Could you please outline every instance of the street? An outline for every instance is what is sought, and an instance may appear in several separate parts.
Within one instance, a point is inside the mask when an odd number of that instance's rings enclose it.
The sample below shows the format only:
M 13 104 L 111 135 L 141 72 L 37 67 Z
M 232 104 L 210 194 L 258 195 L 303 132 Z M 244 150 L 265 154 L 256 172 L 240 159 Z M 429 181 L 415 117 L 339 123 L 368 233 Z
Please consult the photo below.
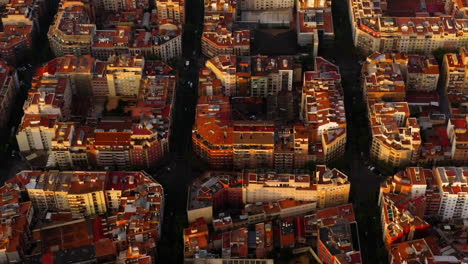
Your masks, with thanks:
M 197 22 L 193 31 L 187 31 L 184 33 L 183 58 L 178 64 L 177 70 L 179 74 L 179 82 L 177 86 L 175 104 L 173 115 L 173 126 L 171 138 L 171 156 L 169 159 L 168 169 L 163 169 L 161 173 L 156 174 L 156 178 L 164 187 L 166 195 L 163 228 L 158 250 L 158 263 L 183 263 L 183 228 L 187 227 L 186 218 L 187 187 L 197 175 L 193 175 L 192 165 L 191 134 L 194 121 L 197 98 L 198 75 L 201 64 L 203 60 L 201 53 L 200 40 L 202 30 L 203 12 L 203 1 L 186 1 L 186 10 L 192 10 L 186 13 L 186 21 Z M 191 62 L 187 68 L 185 64 L 187 60 Z M 193 83 L 192 88 L 188 83 Z
M 367 166 L 368 162 L 370 140 L 368 125 L 367 112 L 363 104 L 362 93 L 360 83 L 360 76 L 361 66 L 358 62 L 366 58 L 358 55 L 354 47 L 353 43 L 350 23 L 348 17 L 348 9 L 346 1 L 333 1 L 332 9 L 335 27 L 335 39 L 333 47 L 325 47 L 319 50 L 319 55 L 329 59 L 333 59 L 340 68 L 344 89 L 345 103 L 345 107 L 347 115 L 347 145 L 345 157 L 350 159 L 349 171 L 344 171 L 348 174 L 351 184 L 350 202 L 353 203 L 359 228 L 360 241 L 363 258 L 363 263 L 386 263 L 385 250 L 381 250 L 383 246 L 380 227 L 380 210 L 377 203 L 380 179 L 377 175 L 371 172 Z

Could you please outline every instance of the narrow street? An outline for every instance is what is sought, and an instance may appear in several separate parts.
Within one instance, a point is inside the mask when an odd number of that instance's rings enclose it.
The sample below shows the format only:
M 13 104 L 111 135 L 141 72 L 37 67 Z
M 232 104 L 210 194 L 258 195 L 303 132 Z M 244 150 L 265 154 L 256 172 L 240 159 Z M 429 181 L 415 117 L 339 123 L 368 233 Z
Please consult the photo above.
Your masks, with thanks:
M 23 59 L 21 63 L 15 67 L 17 70 L 18 78 L 20 85 L 15 99 L 15 103 L 11 110 L 9 124 L 7 128 L 0 131 L 0 144 L 1 148 L 0 153 L 0 184 L 13 177 L 20 171 L 30 169 L 28 165 L 19 155 L 15 136 L 16 130 L 21 121 L 23 114 L 23 105 L 27 97 L 27 93 L 31 85 L 31 81 L 37 67 L 43 63 L 48 61 L 54 57 L 50 49 L 47 37 L 47 33 L 49 26 L 52 22 L 57 11 L 58 1 L 50 1 L 47 13 L 41 26 L 42 30 L 40 34 L 36 35 L 33 41 L 34 45 L 31 51 L 31 55 Z
M 381 238 L 380 217 L 380 210 L 377 203 L 380 183 L 380 179 L 368 169 L 368 162 L 370 139 L 366 107 L 363 102 L 360 84 L 360 76 L 361 66 L 358 62 L 366 58 L 358 55 L 353 44 L 351 28 L 349 20 L 347 1 L 341 0 L 335 0 L 332 5 L 335 30 L 335 41 L 333 46 L 324 48 L 319 50 L 319 55 L 332 60 L 340 67 L 344 89 L 345 99 L 345 105 L 347 116 L 347 144 L 346 155 L 350 160 L 349 171 L 346 171 L 351 181 L 351 191 L 350 200 L 354 205 L 359 228 L 361 250 L 363 257 L 363 263 L 386 263 L 386 253 L 383 249 L 383 243 Z
M 176 91 L 175 108 L 173 114 L 173 126 L 171 140 L 171 154 L 170 161 L 163 173 L 156 175 L 156 179 L 164 186 L 166 197 L 165 204 L 163 228 L 158 250 L 158 263 L 166 263 L 168 264 L 183 263 L 183 228 L 187 226 L 186 219 L 186 213 L 187 191 L 189 185 L 197 175 L 193 175 L 191 160 L 191 134 L 195 116 L 195 110 L 197 99 L 197 92 L 198 76 L 200 65 L 199 60 L 201 56 L 200 43 L 200 36 L 203 29 L 203 0 L 188 0 L 186 3 L 186 21 L 191 24 L 185 26 L 190 29 L 185 31 L 183 38 L 183 58 L 178 64 L 177 70 L 179 75 L 179 81 Z M 187 68 L 185 65 L 187 60 L 190 64 Z M 192 88 L 188 82 L 194 83 Z

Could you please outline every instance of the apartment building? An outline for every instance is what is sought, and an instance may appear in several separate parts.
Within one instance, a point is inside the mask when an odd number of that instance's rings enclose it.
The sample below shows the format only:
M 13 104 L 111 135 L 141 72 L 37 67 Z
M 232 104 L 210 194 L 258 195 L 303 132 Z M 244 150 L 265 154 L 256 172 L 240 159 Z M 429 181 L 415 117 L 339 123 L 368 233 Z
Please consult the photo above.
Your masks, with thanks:
M 0 31 L 0 58 L 4 60 L 9 64 L 16 65 L 32 47 L 34 29 L 33 25 L 23 24 L 7 24 L 3 26 L 3 31 Z
M 82 262 L 95 263 L 115 261 L 146 263 L 151 262 L 160 238 L 164 207 L 164 189 L 145 172 L 95 171 L 22 171 L 1 188 L 3 201 L 2 207 L 6 213 L 2 214 L 2 218 L 5 222 L 5 227 L 15 231 L 2 234 L 3 243 L 0 258 L 3 262 L 12 262 L 29 261 L 32 257 L 27 253 L 32 239 L 45 246 L 35 253 L 41 259 L 51 259 L 61 263 L 74 262 L 78 259 Z M 20 203 L 20 197 L 29 197 L 30 201 Z M 139 243 L 140 239 L 152 243 Z M 63 241 L 58 246 L 54 241 Z M 32 222 L 33 216 L 35 220 L 34 229 Z M 99 235 L 99 240 L 93 239 Z M 55 250 L 52 254 L 51 247 Z
M 166 62 L 173 58 L 177 58 L 182 56 L 182 28 L 180 24 L 175 24 L 178 22 L 171 20 L 161 20 L 158 30 L 153 32 L 154 36 L 153 37 L 152 54 L 158 57 L 163 61 Z M 136 52 L 133 54 L 142 54 L 142 52 Z M 137 47 L 138 45 L 133 44 Z
M 250 95 L 257 97 L 266 97 L 270 95 L 274 95 L 282 91 L 292 91 L 293 73 L 292 57 L 285 57 L 252 56 L 251 59 L 251 70 L 250 83 L 251 90 Z
M 256 224 L 264 222 L 273 221 L 276 219 L 282 219 L 304 215 L 316 211 L 317 206 L 317 202 L 313 201 L 300 201 L 289 198 L 290 199 L 284 199 L 272 202 L 268 202 L 251 204 L 246 204 L 242 211 L 242 215 L 247 217 L 247 224 Z M 243 225 L 245 221 L 244 216 L 243 219 L 231 219 L 231 223 L 222 225 L 217 223 L 225 219 L 217 219 L 213 221 L 214 229 L 225 228 L 230 228 Z
M 234 138 L 233 137 L 233 129 L 230 123 L 230 118 L 231 108 L 228 97 L 220 95 L 221 96 L 205 97 L 200 97 L 197 106 L 195 123 L 192 132 L 192 140 L 194 149 L 198 156 L 207 161 L 211 167 L 220 169 L 223 168 L 232 168 L 233 164 L 233 151 L 232 146 Z
M 238 2 L 233 0 L 208 0 L 204 2 L 205 24 L 216 23 L 224 23 L 228 26 L 232 26 L 232 24 L 236 21 L 238 13 L 237 11 L 238 7 Z
M 106 11 L 110 11 L 115 12 L 125 10 L 145 9 L 149 8 L 150 4 L 149 3 L 150 0 L 139 0 L 137 1 L 133 0 L 127 1 L 129 0 L 97 0 L 96 6 Z
M 55 166 L 63 169 L 78 168 L 87 169 L 91 167 L 110 168 L 125 168 L 129 166 L 137 168 L 150 167 L 161 160 L 169 150 L 169 140 L 175 91 L 177 80 L 172 68 L 160 61 L 144 61 L 141 56 L 133 57 L 127 55 L 113 56 L 109 62 L 96 61 L 88 56 L 76 57 L 71 55 L 54 59 L 38 69 L 28 96 L 23 108 L 25 113 L 17 137 L 21 152 L 38 151 L 48 157 L 48 166 Z M 106 97 L 114 95 L 109 91 L 109 85 L 115 95 L 122 96 L 136 96 L 128 99 L 136 105 L 131 109 L 131 116 L 121 120 L 108 121 L 106 117 L 102 120 L 88 119 L 72 119 L 72 109 L 77 110 L 81 104 L 90 103 L 79 96 L 96 96 Z M 95 115 L 88 109 L 84 109 L 86 117 Z M 79 95 L 74 97 L 73 93 Z
M 208 96 L 219 95 L 223 94 L 223 85 L 221 80 L 217 78 L 216 74 L 209 68 L 208 67 L 204 67 L 200 69 L 198 85 L 198 95 L 201 96 Z
M 375 52 L 367 58 L 362 67 L 362 85 L 365 99 L 369 101 L 378 100 L 382 100 L 403 101 L 407 92 L 434 92 L 437 88 L 439 77 L 439 68 L 436 59 L 431 55 L 409 55 L 399 52 L 389 52 L 383 53 Z
M 16 138 L 20 152 L 34 151 L 38 150 L 40 151 L 45 150 L 49 150 L 51 147 L 52 138 L 54 137 L 55 133 L 54 127 L 59 118 L 60 117 L 56 115 L 25 114 L 22 119 L 17 133 Z
M 309 134 L 304 126 L 300 125 L 292 126 L 277 126 L 271 121 L 246 121 L 232 119 L 232 110 L 229 98 L 223 95 L 216 96 L 201 96 L 198 102 L 195 123 L 192 132 L 192 141 L 195 153 L 201 158 L 209 163 L 212 168 L 243 168 L 262 167 L 292 169 L 294 165 L 301 166 L 310 159 L 309 150 Z
M 114 56 L 109 57 L 106 69 L 106 73 L 109 92 L 109 96 L 114 96 L 135 97 L 138 93 L 140 89 L 141 82 L 143 71 L 145 61 L 143 56 L 138 56 L 122 55 L 118 56 L 114 55 Z
M 409 117 L 410 113 L 408 103 L 404 102 L 375 103 L 368 105 L 368 109 L 370 124 L 372 139 L 370 155 L 373 159 L 387 163 L 394 167 L 401 167 L 418 160 L 421 144 L 420 128 L 416 118 Z
M 246 56 L 250 54 L 250 31 L 248 30 L 231 31 L 225 25 L 221 24 L 217 24 L 215 25 L 206 25 L 202 37 L 202 53 L 206 56 L 210 58 L 221 55 L 231 55 Z
M 104 185 L 106 172 L 97 173 L 99 172 L 66 172 L 50 171 L 52 172 L 35 175 L 31 175 L 29 182 L 25 186 L 26 189 L 35 209 L 39 211 L 46 211 L 50 210 L 54 211 L 70 211 L 73 217 L 77 218 L 94 215 L 104 214 L 106 211 L 106 205 L 104 193 Z
M 72 178 L 70 184 L 70 188 L 68 189 L 67 198 L 70 210 L 73 216 L 77 218 L 87 216 L 104 214 L 107 210 L 105 200 L 104 191 L 103 193 L 104 185 L 104 179 L 100 179 L 98 178 L 94 179 L 93 176 L 81 176 L 83 177 Z
M 302 92 L 300 116 L 308 130 L 310 134 L 309 141 L 317 146 L 320 153 L 314 154 L 316 160 L 326 163 L 343 155 L 346 143 L 346 118 L 344 106 L 344 102 L 341 87 L 341 76 L 337 66 L 318 56 L 315 61 L 317 71 L 308 71 L 304 73 Z
M 40 30 L 42 25 L 41 23 L 44 18 L 44 13 L 45 9 L 47 9 L 49 5 L 46 1 L 41 0 L 29 1 L 9 0 L 1 1 L 3 6 L 5 7 L 5 11 L 2 15 L 1 20 L 3 25 L 17 25 L 21 24 L 26 25 L 31 25 L 35 32 Z M 51 5 L 56 5 L 57 2 L 50 4 Z
M 451 159 L 456 163 L 463 165 L 468 161 L 468 124 L 467 117 L 463 118 L 455 118 L 449 119 L 447 126 L 447 134 L 448 134 L 451 146 Z
M 267 10 L 272 9 L 289 8 L 293 8 L 294 6 L 294 1 L 292 0 L 287 0 L 283 1 L 279 0 L 240 0 L 238 4 L 240 10 Z
M 141 10 L 135 10 L 136 14 L 130 14 L 126 12 L 118 13 L 119 17 L 109 17 L 115 21 L 109 22 L 108 29 L 96 30 L 91 49 L 92 55 L 100 60 L 107 61 L 110 56 L 129 54 L 133 56 L 143 55 L 144 56 L 156 56 L 165 62 L 182 54 L 182 27 L 171 19 L 154 19 L 156 13 L 144 12 Z M 138 20 L 134 21 L 134 16 L 138 16 Z M 149 20 L 144 20 L 143 17 L 149 17 Z
M 467 174 L 468 168 L 464 167 L 438 167 L 434 169 L 434 175 L 438 185 L 441 195 L 442 195 L 439 213 L 443 220 L 458 218 L 468 218 L 468 198 L 467 193 L 468 189 L 467 182 Z
M 236 121 L 233 125 L 233 166 L 238 169 L 251 168 L 273 167 L 274 163 L 274 140 L 275 128 L 273 122 L 248 122 Z
M 91 83 L 92 95 L 98 97 L 107 97 L 109 94 L 109 90 L 107 80 L 107 76 L 106 72 L 107 66 L 107 61 L 101 61 L 97 60 L 95 64 L 94 70 L 92 76 Z
M 368 57 L 363 65 L 361 75 L 361 83 L 363 91 L 363 97 L 365 102 L 372 101 L 390 100 L 393 101 L 404 101 L 406 93 L 404 76 L 408 58 L 402 53 L 382 53 L 376 52 Z
M 317 191 L 319 199 L 317 203 L 319 208 L 331 207 L 347 203 L 348 201 L 350 186 L 347 175 L 335 168 L 330 169 L 325 165 L 317 165 L 315 173 L 315 180 L 317 185 Z
M 170 123 L 162 119 L 156 121 L 161 122 L 161 125 L 151 127 L 143 122 L 141 125 L 133 124 L 127 120 L 115 121 L 103 121 L 97 124 L 97 126 L 87 134 L 84 132 L 74 136 L 82 135 L 84 137 L 88 135 L 86 147 L 88 162 L 86 163 L 102 168 L 117 168 L 136 167 L 140 168 L 145 167 L 149 167 L 161 160 L 164 155 L 169 151 L 169 147 L 168 134 L 167 130 L 158 131 L 157 129 L 169 129 Z M 72 156 L 74 152 L 74 148 L 67 148 L 68 155 Z M 72 142 L 78 145 L 83 144 L 82 140 Z M 73 160 L 74 164 L 79 157 L 75 156 Z M 72 165 L 69 163 L 63 167 L 68 168 Z
M 302 125 L 295 125 L 293 127 L 294 139 L 293 137 L 294 147 L 294 167 L 297 168 L 303 167 L 310 158 L 309 151 L 310 151 L 309 146 L 309 135 L 308 131 L 306 127 Z
M 406 81 L 406 91 L 414 91 L 429 92 L 436 91 L 438 83 L 439 77 L 439 67 L 436 59 L 431 55 L 427 56 L 413 55 L 408 55 L 408 59 Z
M 348 202 L 350 186 L 347 176 L 343 173 L 336 169 L 329 169 L 323 165 L 319 165 L 313 174 L 303 174 L 299 173 L 293 174 L 275 172 L 273 171 L 258 172 L 249 171 L 245 173 L 243 185 L 243 190 L 244 202 L 249 203 L 264 202 L 290 198 L 303 201 L 316 201 L 319 208 L 339 205 Z
M 56 57 L 67 55 L 74 55 L 78 56 L 91 54 L 91 48 L 93 39 L 96 29 L 91 9 L 92 8 L 88 3 L 81 1 L 62 1 L 60 4 L 59 9 L 54 22 L 50 27 L 48 33 L 48 37 L 51 48 Z
M 430 217 L 439 216 L 445 221 L 467 218 L 468 208 L 466 197 L 467 186 L 466 175 L 467 167 L 436 167 L 432 169 L 425 169 L 418 167 L 409 167 L 404 170 L 387 179 L 382 185 L 380 191 L 379 204 L 381 207 L 381 219 L 383 234 L 383 240 L 388 248 L 392 248 L 394 244 L 421 238 L 427 236 L 430 225 L 425 221 L 423 217 Z
M 234 55 L 245 56 L 250 54 L 250 30 L 233 30 L 232 27 L 237 17 L 237 2 L 230 0 L 211 0 L 209 1 L 205 1 L 204 18 L 204 26 L 201 43 L 202 53 L 206 56 L 210 58 L 221 55 Z
M 8 180 L 0 189 L 2 201 L 1 205 L 2 211 L 0 218 L 3 222 L 3 228 L 8 232 L 2 232 L 0 237 L 3 242 L 0 247 L 0 262 L 5 263 L 20 262 L 28 254 L 27 249 L 27 245 L 32 239 L 31 228 L 33 224 L 33 219 L 37 213 L 33 207 L 31 201 L 24 201 L 20 199 L 21 195 L 18 186 L 21 186 L 21 180 L 16 177 Z
M 109 210 L 110 213 L 119 210 L 118 206 L 122 203 L 125 196 L 125 191 L 136 188 L 141 184 L 148 184 L 152 181 L 146 173 L 142 172 L 77 171 L 48 171 L 44 172 L 34 171 L 24 171 L 20 173 L 29 180 L 24 187 L 35 209 L 41 211 L 66 211 L 71 212 L 73 218 L 81 218 L 87 216 L 93 216 L 105 214 Z
M 219 233 L 219 237 L 213 238 L 209 237 L 206 223 L 203 222 L 203 219 L 198 219 L 196 223 L 192 223 L 188 228 L 184 229 L 184 241 L 185 255 L 184 262 L 198 264 L 218 264 L 222 263 L 245 264 L 253 264 L 257 263 L 268 264 L 273 264 L 273 259 L 265 259 L 266 256 L 255 258 L 250 258 L 251 255 L 256 255 L 257 251 L 266 253 L 270 251 L 271 244 L 267 244 L 266 238 L 269 243 L 272 235 L 271 227 L 271 223 L 255 226 L 257 234 L 244 227 L 234 229 Z M 253 250 L 247 243 L 248 237 L 255 235 L 255 239 L 258 241 L 257 250 Z M 218 255 L 214 252 L 222 250 L 223 255 Z M 213 247 L 208 247 L 209 244 L 213 244 Z M 197 244 L 201 244 L 200 248 Z
M 466 33 L 468 30 L 468 21 L 463 18 L 456 18 L 442 10 L 434 3 L 427 5 L 421 5 L 417 2 L 412 2 L 398 3 L 390 5 L 385 1 L 353 0 L 349 0 L 349 14 L 353 37 L 355 46 L 368 53 L 375 51 L 398 50 L 401 52 L 414 53 L 424 53 L 428 54 L 432 51 L 438 48 L 447 48 L 466 47 L 468 40 Z M 433 9 L 433 13 L 428 11 Z
M 358 228 L 352 204 L 346 204 L 339 206 L 320 210 L 316 213 L 317 229 L 317 249 L 316 247 L 318 258 L 325 264 L 331 264 L 338 263 L 347 264 L 362 263 L 362 256 L 360 250 L 360 246 Z
M 73 122 L 59 122 L 54 126 L 55 134 L 51 142 L 51 155 L 57 167 L 61 169 L 80 168 L 86 169 L 90 167 L 93 163 L 91 159 L 92 157 L 89 152 L 88 144 L 93 140 L 94 131 L 93 127 Z
M 92 87 L 91 82 L 96 61 L 96 59 L 88 55 L 81 56 L 67 55 L 66 56 L 55 58 L 38 68 L 38 75 L 46 76 L 44 78 L 53 76 L 58 78 L 62 77 L 70 79 L 70 88 L 72 94 L 77 94 L 81 96 L 90 96 L 92 93 Z
M 23 105 L 24 115 L 16 136 L 20 151 L 49 150 L 51 146 L 51 141 L 55 133 L 54 128 L 56 122 L 70 118 L 70 111 L 72 92 L 69 77 L 60 77 L 43 75 L 39 75 L 33 78 L 32 86 L 28 94 L 28 97 Z
M 208 249 L 208 244 L 209 240 L 208 235 L 208 226 L 205 220 L 201 217 L 195 221 L 191 221 L 189 226 L 184 229 L 184 258 L 190 258 L 195 256 L 200 250 L 204 250 Z
M 312 45 L 312 55 L 316 58 L 318 51 L 319 41 L 323 41 L 323 44 L 334 39 L 334 31 L 332 14 L 331 9 L 331 1 L 307 0 L 298 0 L 297 3 L 296 24 L 296 28 L 298 45 L 303 46 Z
M 313 211 L 317 208 L 331 207 L 347 203 L 350 189 L 350 184 L 346 175 L 337 169 L 329 169 L 323 165 L 319 165 L 314 173 L 288 173 L 275 170 L 247 170 L 243 172 L 229 171 L 208 171 L 193 182 L 189 189 L 189 195 L 187 205 L 187 214 L 190 223 L 202 217 L 207 224 L 213 222 L 215 229 L 223 230 L 235 227 L 239 227 L 280 218 L 285 218 L 299 215 Z M 228 209 L 238 209 L 243 217 L 236 217 L 229 220 L 229 225 L 216 223 L 224 221 L 225 216 L 219 216 L 215 214 Z
M 6 128 L 10 119 L 11 111 L 14 104 L 19 87 L 20 87 L 16 70 L 11 67 L 4 61 L 0 59 L 0 128 Z
M 43 75 L 33 78 L 32 86 L 29 91 L 28 96 L 23 106 L 24 114 L 57 115 L 66 120 L 70 117 L 70 108 L 72 99 L 71 82 L 69 77 L 49 76 Z
M 23 1 L 13 0 L 11 1 L 3 1 L 4 10 L 1 17 L 2 29 L 0 32 L 0 58 L 1 58 L 11 65 L 16 65 L 29 55 L 33 44 L 34 36 L 40 31 L 44 30 L 45 10 L 57 4 L 52 1 L 37 0 L 35 1 Z
M 402 199 L 404 196 L 396 194 L 383 193 L 379 202 L 381 207 L 381 219 L 383 234 L 383 240 L 385 245 L 389 247 L 393 244 L 405 241 L 409 241 L 414 239 L 423 237 L 427 232 L 430 225 L 422 218 L 423 217 L 415 214 L 418 212 L 411 212 L 407 207 L 408 202 Z M 418 202 L 414 202 L 413 206 L 424 203 L 424 200 L 420 198 Z
M 185 22 L 185 0 L 155 0 L 155 1 L 159 19 L 164 19 L 168 18 L 179 24 L 184 24 Z
M 407 167 L 406 169 L 401 171 L 390 177 L 381 184 L 379 200 L 385 199 L 381 196 L 386 195 L 386 199 L 394 200 L 397 207 L 406 208 L 413 216 L 417 216 L 421 218 L 429 217 L 433 217 L 438 215 L 441 202 L 441 195 L 433 170 L 419 167 Z
M 468 213 L 468 207 L 466 199 L 467 184 L 466 177 L 467 167 L 436 167 L 432 169 L 426 169 L 419 167 L 409 167 L 404 170 L 387 179 L 382 185 L 380 191 L 379 203 L 381 207 L 382 213 L 381 217 L 384 243 L 388 246 L 392 244 L 424 237 L 428 232 L 429 224 L 422 219 L 437 216 L 446 221 L 465 218 Z
M 284 125 L 276 125 L 271 121 L 248 120 L 239 116 L 239 111 L 236 107 L 233 115 L 230 103 L 226 95 L 237 95 L 250 94 L 255 97 L 279 96 L 292 92 L 292 83 L 295 72 L 290 57 L 276 57 L 258 56 L 250 57 L 228 56 L 218 56 L 207 61 L 206 66 L 223 85 L 225 95 L 207 96 L 200 97 L 199 102 L 200 111 L 197 110 L 196 121 L 193 131 L 192 138 L 197 154 L 208 161 L 215 168 L 222 168 L 216 163 L 232 165 L 237 168 L 263 166 L 278 168 L 293 168 L 293 166 L 303 166 L 307 161 L 312 160 L 316 162 L 329 162 L 343 155 L 346 142 L 346 124 L 344 106 L 341 87 L 341 77 L 337 66 L 321 58 L 315 59 L 317 71 L 305 73 L 300 115 L 304 119 L 304 124 Z M 283 105 L 288 105 L 288 114 L 292 114 L 294 110 L 291 101 L 285 101 Z M 220 145 L 215 148 L 213 142 L 219 142 Z M 239 105 L 234 101 L 234 107 Z M 260 156 L 263 161 L 259 161 Z
M 467 95 L 468 97 L 468 53 L 466 48 L 461 48 L 459 53 L 449 53 L 444 55 L 443 64 L 441 68 L 441 82 L 448 98 L 450 103 L 455 104 L 461 104 L 465 105 L 468 100 Z
M 242 173 L 233 171 L 207 171 L 201 176 L 193 181 L 189 188 L 187 203 L 187 215 L 189 223 L 195 222 L 198 218 L 203 218 L 206 223 L 211 223 L 217 217 L 215 213 L 230 208 L 241 210 L 243 208 L 242 181 L 243 177 Z
M 447 13 L 448 14 L 452 15 L 457 18 L 468 18 L 468 5 L 466 2 L 454 0 L 449 0 L 445 2 L 445 6 L 444 6 Z
M 237 71 L 237 56 L 229 55 L 220 55 L 222 56 L 217 56 L 206 61 L 206 67 L 212 71 L 215 75 L 221 82 L 223 86 L 223 94 L 227 96 L 233 96 L 238 94 L 237 87 L 236 75 Z
M 292 87 L 294 72 L 294 67 L 292 57 L 286 56 L 260 56 L 244 57 L 228 55 L 224 55 L 212 58 L 206 62 L 206 67 L 213 71 L 217 78 L 222 82 L 224 89 L 223 93 L 227 96 L 244 95 L 248 95 L 256 97 L 267 97 L 271 95 L 275 95 L 282 91 L 292 91 Z
M 430 246 L 425 239 L 414 239 L 416 240 L 407 241 L 403 242 L 393 245 L 389 249 L 389 264 L 407 263 L 416 262 L 423 263 L 427 262 L 429 263 L 435 261 L 434 256 Z M 434 263 L 438 263 L 438 261 Z
M 113 29 L 108 29 L 96 30 L 95 34 L 94 34 L 91 48 L 91 52 L 92 56 L 98 59 L 103 61 L 107 61 L 110 56 L 115 55 L 119 55 L 126 54 L 130 53 L 129 49 L 132 45 L 131 40 L 133 37 L 133 29 L 129 26 L 117 26 Z

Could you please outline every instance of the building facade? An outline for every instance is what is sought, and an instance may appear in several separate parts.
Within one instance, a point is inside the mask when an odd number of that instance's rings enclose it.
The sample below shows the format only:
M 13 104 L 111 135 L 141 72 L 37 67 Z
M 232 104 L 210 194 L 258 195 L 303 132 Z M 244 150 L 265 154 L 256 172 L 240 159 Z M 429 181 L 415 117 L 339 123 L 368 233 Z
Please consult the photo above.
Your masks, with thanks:
M 177 23 L 180 24 L 184 24 L 185 22 L 185 0 L 155 0 L 156 6 L 158 12 L 158 16 L 160 19 L 164 19 L 169 18 L 173 20 Z
M 106 70 L 107 84 L 109 92 L 109 96 L 123 96 L 134 97 L 138 95 L 141 83 L 144 64 L 144 57 L 140 56 L 131 56 L 127 55 L 115 56 L 116 55 L 109 57 Z
M 456 18 L 450 15 L 444 14 L 444 11 L 431 15 L 425 7 L 415 4 L 409 5 L 406 10 L 402 11 L 398 9 L 398 5 L 392 6 L 387 4 L 388 1 L 348 0 L 349 15 L 352 28 L 352 32 L 355 46 L 367 53 L 375 51 L 398 50 L 401 52 L 414 53 L 424 53 L 428 54 L 432 51 L 438 48 L 447 48 L 466 47 L 468 41 L 467 33 L 468 21 L 463 18 Z
M 381 103 L 369 104 L 368 108 L 372 139 L 371 148 L 371 157 L 376 160 L 380 161 L 395 167 L 401 167 L 413 162 L 416 162 L 419 156 L 421 144 L 420 128 L 416 119 L 408 116 L 410 115 L 408 104 L 404 102 L 394 103 Z
M 96 28 L 90 5 L 81 1 L 62 1 L 54 22 L 50 27 L 48 34 L 48 38 L 50 43 L 51 48 L 55 56 L 74 55 L 78 56 L 91 54 L 91 47 Z

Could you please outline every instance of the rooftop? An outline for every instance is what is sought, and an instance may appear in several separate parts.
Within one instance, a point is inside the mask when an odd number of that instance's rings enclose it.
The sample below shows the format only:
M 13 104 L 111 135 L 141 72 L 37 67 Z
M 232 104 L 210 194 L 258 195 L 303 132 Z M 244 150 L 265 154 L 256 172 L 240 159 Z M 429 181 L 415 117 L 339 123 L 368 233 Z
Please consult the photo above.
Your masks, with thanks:
M 393 260 L 393 263 L 405 263 L 403 262 L 412 263 L 423 263 L 429 258 L 434 257 L 428 245 L 424 239 L 419 239 L 417 240 L 408 241 L 392 245 L 389 251 L 390 256 Z
M 232 188 L 240 188 L 242 183 L 241 173 L 235 172 L 209 171 L 195 180 L 190 187 L 187 209 L 190 210 L 213 206 L 213 200 L 217 193 L 225 189 Z
M 341 206 L 317 211 L 318 229 L 318 239 L 331 255 L 340 260 L 340 263 L 351 263 L 353 264 L 362 263 L 357 226 L 354 215 L 353 209 L 351 204 Z

